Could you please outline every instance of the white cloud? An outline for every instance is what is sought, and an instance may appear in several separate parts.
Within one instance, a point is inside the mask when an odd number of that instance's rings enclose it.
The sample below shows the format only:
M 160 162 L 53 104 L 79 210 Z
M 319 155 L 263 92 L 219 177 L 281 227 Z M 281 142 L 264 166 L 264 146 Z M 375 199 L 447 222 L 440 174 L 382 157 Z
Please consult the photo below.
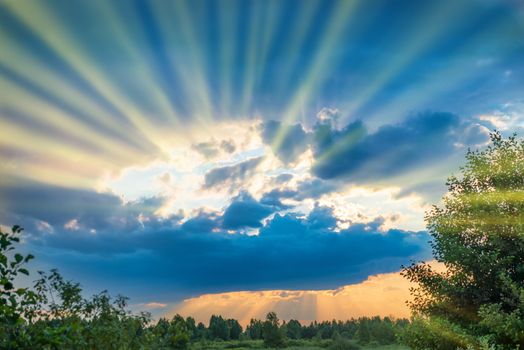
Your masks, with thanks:
M 45 221 L 38 220 L 36 223 L 37 230 L 41 232 L 49 233 L 53 233 L 54 231 L 53 227 L 47 222 Z
M 379 218 L 383 218 L 384 222 L 381 227 L 382 230 L 387 230 L 391 228 L 396 228 L 416 231 L 423 230 L 425 226 L 423 221 L 424 211 L 428 209 L 422 198 L 414 194 L 396 199 L 396 195 L 400 192 L 400 188 L 390 187 L 377 190 L 364 187 L 357 187 L 353 186 L 346 189 L 324 195 L 318 202 L 321 205 L 333 208 L 333 212 L 339 223 L 339 228 L 346 228 L 352 223 L 368 223 Z
M 68 230 L 75 231 L 79 230 L 80 229 L 79 224 L 77 219 L 71 219 L 71 220 L 64 224 L 64 228 Z
M 517 100 L 508 102 L 500 106 L 496 109 L 491 112 L 483 114 L 478 116 L 478 119 L 482 121 L 487 121 L 491 123 L 495 128 L 501 131 L 507 131 L 512 132 L 519 128 L 524 128 L 524 101 Z

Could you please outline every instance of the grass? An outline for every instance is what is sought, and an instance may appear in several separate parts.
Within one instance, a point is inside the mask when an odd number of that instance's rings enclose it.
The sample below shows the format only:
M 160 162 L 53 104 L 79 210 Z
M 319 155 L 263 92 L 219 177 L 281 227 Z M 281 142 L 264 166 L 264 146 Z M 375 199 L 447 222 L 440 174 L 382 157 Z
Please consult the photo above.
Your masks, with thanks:
M 211 341 L 199 342 L 192 344 L 190 350 L 224 350 L 228 349 L 243 350 L 253 350 L 270 349 L 264 346 L 263 341 L 259 340 L 240 340 L 238 341 Z M 329 350 L 332 344 L 332 340 L 288 340 L 288 346 L 283 349 L 287 350 Z M 393 345 L 377 346 L 370 345 L 366 346 L 361 346 L 359 350 L 409 350 L 408 347 L 401 345 Z M 344 350 L 342 348 L 337 347 L 337 350 Z

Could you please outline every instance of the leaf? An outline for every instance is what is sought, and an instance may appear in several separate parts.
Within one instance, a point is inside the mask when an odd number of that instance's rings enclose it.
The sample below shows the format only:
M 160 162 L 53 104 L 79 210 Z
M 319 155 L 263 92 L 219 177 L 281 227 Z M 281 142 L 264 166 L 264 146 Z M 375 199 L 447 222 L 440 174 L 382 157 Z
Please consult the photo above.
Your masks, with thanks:
M 21 254 L 17 253 L 16 253 L 14 257 L 16 262 L 19 263 L 23 261 L 24 259 L 24 258 Z
M 28 270 L 24 268 L 20 268 L 18 271 L 21 273 L 26 275 L 29 276 L 29 272 Z
M 24 229 L 18 225 L 16 225 L 12 227 L 12 232 L 15 234 L 17 234 L 23 231 Z

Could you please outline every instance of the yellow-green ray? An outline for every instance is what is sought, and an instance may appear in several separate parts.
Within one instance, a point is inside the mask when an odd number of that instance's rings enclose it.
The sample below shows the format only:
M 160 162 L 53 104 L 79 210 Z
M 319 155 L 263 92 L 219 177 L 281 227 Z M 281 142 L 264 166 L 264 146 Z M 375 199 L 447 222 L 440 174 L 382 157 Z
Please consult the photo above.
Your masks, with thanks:
M 359 2 L 358 0 L 339 1 L 333 10 L 332 15 L 326 28 L 320 45 L 317 49 L 313 61 L 306 74 L 306 77 L 300 88 L 295 93 L 283 113 L 282 126 L 277 132 L 271 144 L 272 149 L 277 150 L 280 148 L 287 134 L 288 130 L 287 125 L 292 123 L 297 119 L 297 115 L 303 106 L 311 97 L 319 86 L 320 80 L 327 76 L 332 67 L 329 63 L 329 59 L 333 48 L 340 38 L 341 35 L 347 27 L 352 16 Z
M 73 67 L 80 76 L 102 96 L 103 96 L 123 115 L 153 143 L 166 152 L 164 145 L 155 135 L 154 125 L 148 119 L 132 99 L 124 94 L 110 81 L 106 77 L 103 71 L 87 59 L 89 56 L 82 46 L 69 35 L 67 29 L 60 25 L 61 21 L 41 1 L 23 1 L 21 2 L 10 2 L 2 5 L 5 11 L 9 11 L 16 16 L 58 54 Z

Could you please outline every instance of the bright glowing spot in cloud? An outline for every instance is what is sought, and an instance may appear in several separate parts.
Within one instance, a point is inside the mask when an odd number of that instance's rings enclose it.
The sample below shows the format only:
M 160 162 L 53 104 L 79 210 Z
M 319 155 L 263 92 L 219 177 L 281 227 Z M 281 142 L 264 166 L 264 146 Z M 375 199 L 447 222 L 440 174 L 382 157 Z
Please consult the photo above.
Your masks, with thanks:
M 372 221 L 379 217 L 384 219 L 381 229 L 386 230 L 392 228 L 398 228 L 416 231 L 423 230 L 425 226 L 423 219 L 424 213 L 429 207 L 419 195 L 412 194 L 399 198 L 394 197 L 400 192 L 400 188 L 387 188 L 376 190 L 363 187 L 350 187 L 345 190 L 335 192 L 325 195 L 319 200 L 319 204 L 332 207 L 334 214 L 339 221 L 340 228 L 346 228 L 352 223 L 364 223 Z

